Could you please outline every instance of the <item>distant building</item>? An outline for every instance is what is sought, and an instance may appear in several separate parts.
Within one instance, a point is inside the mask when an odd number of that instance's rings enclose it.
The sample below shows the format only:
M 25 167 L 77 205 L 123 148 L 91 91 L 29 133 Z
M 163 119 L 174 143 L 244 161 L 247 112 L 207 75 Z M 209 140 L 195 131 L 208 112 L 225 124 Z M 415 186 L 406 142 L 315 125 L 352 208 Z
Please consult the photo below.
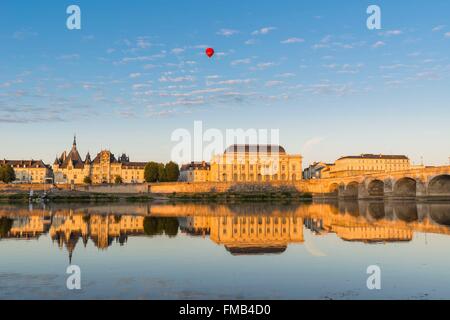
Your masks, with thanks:
M 322 171 L 323 171 L 328 168 L 333 166 L 333 164 L 329 164 L 321 162 L 315 162 L 303 171 L 303 179 L 307 180 L 316 179 L 321 179 L 322 177 Z
M 210 180 L 216 182 L 259 182 L 282 181 L 300 181 L 302 178 L 302 156 L 298 155 L 288 155 L 282 146 L 268 145 L 234 145 L 227 148 L 223 154 L 214 157 L 211 164 Z
M 387 155 L 363 154 L 358 156 L 348 156 L 342 157 L 335 162 L 334 165 L 330 166 L 322 171 L 322 178 L 331 178 L 352 176 L 376 173 L 409 170 L 411 167 L 410 161 L 408 157 L 404 155 Z
M 192 163 L 181 166 L 180 172 L 179 181 L 184 182 L 206 182 L 210 181 L 210 164 L 205 162 L 192 162 Z
M 93 184 L 111 183 L 115 182 L 116 177 L 121 177 L 123 183 L 142 183 L 145 181 L 144 176 L 144 170 L 147 163 L 141 162 L 130 162 L 128 156 L 124 154 L 118 159 L 108 150 L 104 150 L 98 153 L 92 161 L 89 152 L 83 161 L 77 149 L 76 138 L 74 140 L 71 151 L 67 154 L 64 150 L 60 157 L 57 157 L 53 165 L 53 170 L 55 178 L 55 183 L 60 184 L 83 184 L 86 177 L 90 178 Z
M 0 160 L 0 165 L 6 165 L 11 166 L 14 170 L 16 178 L 15 183 L 43 183 L 47 180 L 52 176 L 51 168 L 45 164 L 42 160 L 5 160 Z

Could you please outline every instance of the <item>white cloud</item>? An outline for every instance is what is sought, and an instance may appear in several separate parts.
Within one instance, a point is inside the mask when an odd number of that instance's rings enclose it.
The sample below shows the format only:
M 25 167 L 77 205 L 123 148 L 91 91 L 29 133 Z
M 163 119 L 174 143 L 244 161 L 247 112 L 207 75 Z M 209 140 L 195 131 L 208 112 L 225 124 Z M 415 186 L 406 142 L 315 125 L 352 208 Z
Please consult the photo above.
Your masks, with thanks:
M 222 29 L 217 32 L 217 35 L 228 37 L 232 36 L 239 33 L 239 31 L 231 29 Z
M 402 34 L 404 33 L 400 30 L 390 30 L 384 33 L 384 34 L 388 36 L 397 36 Z
M 141 73 L 132 73 L 128 76 L 131 78 L 137 78 L 141 76 Z
M 232 61 L 230 64 L 233 66 L 244 64 L 249 64 L 251 63 L 251 59 L 247 58 L 245 59 L 241 59 Z
M 288 39 L 280 42 L 283 44 L 288 44 L 301 43 L 305 41 L 304 39 L 300 38 L 290 38 Z
M 172 51 L 172 53 L 177 55 L 182 53 L 186 50 L 182 48 L 175 48 L 173 49 L 172 49 L 171 53 Z
M 450 38 L 450 32 L 446 32 L 448 33 L 444 33 L 446 34 L 444 35 L 446 38 Z
M 382 47 L 386 45 L 386 43 L 382 41 L 378 41 L 371 46 L 374 48 L 378 48 Z
M 254 80 L 252 79 L 233 79 L 229 80 L 225 80 L 217 82 L 216 84 L 223 85 L 229 85 L 246 84 L 250 83 Z
M 274 27 L 264 27 L 260 29 L 253 32 L 252 31 L 252 35 L 264 35 L 268 34 L 272 31 L 276 30 L 276 28 Z
M 62 55 L 58 57 L 57 58 L 57 59 L 62 60 L 76 60 L 80 58 L 79 54 L 65 54 L 67 55 Z
M 39 34 L 38 33 L 26 30 L 21 30 L 13 33 L 12 38 L 16 40 L 24 40 L 31 37 L 35 37 Z
M 159 78 L 159 82 L 164 82 L 162 83 L 171 82 L 177 83 L 178 82 L 194 81 L 195 79 L 194 77 L 190 76 L 171 77 L 170 77 L 163 76 Z
M 275 66 L 275 63 L 273 62 L 263 62 L 265 63 L 261 63 L 257 64 L 257 69 L 262 69 L 260 70 L 266 69 L 270 67 Z
M 275 76 L 281 78 L 287 78 L 294 77 L 297 75 L 293 73 L 282 73 L 284 74 L 279 74 Z
M 445 25 L 441 25 L 434 27 L 432 30 L 432 32 L 437 32 L 443 30 L 445 27 Z
M 284 83 L 285 82 L 281 81 L 274 80 L 272 81 L 267 81 L 265 84 L 266 87 L 271 87 L 280 85 Z
M 250 39 L 246 41 L 245 44 L 248 45 L 253 45 L 257 43 L 257 40 L 255 39 Z

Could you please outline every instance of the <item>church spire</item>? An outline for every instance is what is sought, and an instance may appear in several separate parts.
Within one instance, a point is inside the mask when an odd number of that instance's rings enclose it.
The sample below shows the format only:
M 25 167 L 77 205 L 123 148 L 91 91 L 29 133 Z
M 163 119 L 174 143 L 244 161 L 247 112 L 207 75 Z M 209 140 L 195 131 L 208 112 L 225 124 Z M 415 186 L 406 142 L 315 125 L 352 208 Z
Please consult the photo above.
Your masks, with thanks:
M 76 134 L 74 134 L 73 147 L 76 148 Z

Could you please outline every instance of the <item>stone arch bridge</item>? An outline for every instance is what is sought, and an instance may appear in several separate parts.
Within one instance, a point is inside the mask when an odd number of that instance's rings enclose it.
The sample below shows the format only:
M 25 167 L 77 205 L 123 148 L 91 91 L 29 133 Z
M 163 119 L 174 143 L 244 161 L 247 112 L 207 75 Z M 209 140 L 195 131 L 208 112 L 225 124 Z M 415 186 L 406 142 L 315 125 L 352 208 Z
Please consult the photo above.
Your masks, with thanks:
M 346 177 L 315 180 L 311 181 L 307 187 L 309 191 L 316 195 L 321 195 L 327 197 L 332 197 L 362 199 L 387 198 L 432 198 L 438 200 L 450 200 L 450 166 L 442 166 L 393 172 L 379 173 L 357 176 Z

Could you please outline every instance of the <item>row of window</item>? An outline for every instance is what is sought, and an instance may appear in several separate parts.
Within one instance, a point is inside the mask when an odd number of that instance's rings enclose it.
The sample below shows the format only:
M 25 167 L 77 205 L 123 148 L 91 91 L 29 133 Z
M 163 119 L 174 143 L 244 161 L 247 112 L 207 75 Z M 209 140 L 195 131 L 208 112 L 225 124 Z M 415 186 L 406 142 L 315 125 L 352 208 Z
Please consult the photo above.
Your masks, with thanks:
M 232 181 L 236 182 L 239 181 L 243 181 L 252 182 L 256 181 L 260 182 L 265 181 L 288 181 L 289 177 L 288 176 L 283 174 L 280 179 L 280 176 L 276 174 L 271 176 L 269 175 L 257 175 L 256 177 L 252 174 L 248 176 L 244 175 L 240 175 L 234 174 L 232 177 Z M 226 182 L 230 181 L 229 180 L 227 174 L 223 174 L 222 177 L 221 181 Z M 297 181 L 297 176 L 298 175 L 294 174 L 290 177 L 292 181 Z

